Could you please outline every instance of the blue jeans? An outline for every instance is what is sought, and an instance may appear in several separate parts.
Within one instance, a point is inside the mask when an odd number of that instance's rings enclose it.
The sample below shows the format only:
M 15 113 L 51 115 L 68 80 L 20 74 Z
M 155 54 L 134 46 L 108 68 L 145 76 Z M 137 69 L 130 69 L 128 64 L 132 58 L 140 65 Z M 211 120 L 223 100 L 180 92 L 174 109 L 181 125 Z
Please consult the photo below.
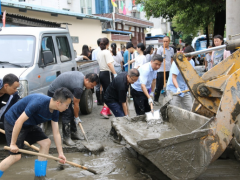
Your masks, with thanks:
M 122 104 L 117 102 L 113 103 L 106 103 L 107 107 L 108 106 L 115 116 L 116 117 L 121 117 L 125 116 L 122 106 Z

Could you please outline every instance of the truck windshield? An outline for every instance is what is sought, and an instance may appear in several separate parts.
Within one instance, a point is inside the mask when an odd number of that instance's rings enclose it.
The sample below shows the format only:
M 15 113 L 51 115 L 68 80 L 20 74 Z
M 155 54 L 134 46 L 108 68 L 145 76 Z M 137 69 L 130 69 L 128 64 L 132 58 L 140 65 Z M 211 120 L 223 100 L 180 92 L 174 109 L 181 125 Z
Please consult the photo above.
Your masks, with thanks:
M 9 66 L 13 65 L 15 67 L 27 67 L 32 66 L 34 57 L 35 47 L 35 37 L 33 36 L 27 36 L 9 35 L 4 35 L 0 36 L 0 61 L 1 65 L 5 64 Z

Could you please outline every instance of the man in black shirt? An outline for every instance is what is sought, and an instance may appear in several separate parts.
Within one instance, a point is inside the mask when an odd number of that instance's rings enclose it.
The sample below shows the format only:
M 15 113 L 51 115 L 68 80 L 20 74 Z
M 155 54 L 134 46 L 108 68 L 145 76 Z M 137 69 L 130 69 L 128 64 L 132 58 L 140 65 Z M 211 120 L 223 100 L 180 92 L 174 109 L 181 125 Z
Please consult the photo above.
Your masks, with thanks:
M 3 79 L 0 79 L 0 128 L 4 128 L 3 125 L 5 112 L 6 113 L 10 107 L 18 101 L 19 97 L 17 92 L 17 88 L 18 88 L 20 84 L 19 85 L 19 80 L 17 76 L 13 74 L 6 74 Z
M 126 103 L 126 98 L 129 85 L 130 84 L 132 84 L 138 80 L 139 75 L 140 75 L 138 70 L 134 68 L 135 69 L 132 69 L 128 72 L 124 72 L 120 74 L 115 78 L 114 78 L 112 82 L 108 87 L 104 95 L 104 101 L 106 104 L 108 106 L 115 116 L 115 117 L 119 117 L 128 116 L 127 104 Z

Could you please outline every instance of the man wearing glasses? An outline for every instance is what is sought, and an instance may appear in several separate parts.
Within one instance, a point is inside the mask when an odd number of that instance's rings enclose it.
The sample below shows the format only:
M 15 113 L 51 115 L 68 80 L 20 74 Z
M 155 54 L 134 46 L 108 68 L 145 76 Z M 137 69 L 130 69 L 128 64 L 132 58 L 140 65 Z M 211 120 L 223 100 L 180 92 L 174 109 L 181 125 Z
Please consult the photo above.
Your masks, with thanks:
M 115 78 L 114 78 L 112 82 L 108 87 L 104 95 L 104 101 L 106 104 L 108 106 L 115 116 L 115 117 L 119 117 L 128 116 L 128 113 L 126 101 L 127 92 L 130 84 L 132 84 L 138 80 L 139 75 L 140 75 L 138 70 L 134 68 L 128 72 L 124 72 L 120 74 Z
M 52 97 L 56 89 L 63 87 L 68 88 L 72 93 L 74 97 L 73 98 L 73 108 L 71 104 L 67 109 L 67 110 L 62 113 L 62 123 L 63 143 L 64 143 L 69 146 L 73 146 L 75 144 L 72 140 L 72 139 L 81 140 L 83 139 L 80 135 L 77 130 L 77 126 L 76 125 L 80 122 L 82 122 L 79 117 L 79 109 L 80 111 L 79 105 L 80 101 L 84 88 L 89 89 L 93 89 L 97 84 L 99 80 L 97 74 L 91 73 L 90 73 L 85 76 L 81 72 L 77 71 L 68 71 L 70 72 L 65 72 L 61 74 L 50 84 L 48 92 L 48 96 Z
M 162 55 L 160 56 L 164 57 L 164 47 L 166 48 L 165 49 L 165 64 L 166 80 L 167 80 L 169 76 L 169 72 L 171 67 L 171 64 L 173 60 L 174 53 L 174 49 L 169 46 L 170 40 L 169 36 L 165 36 L 163 39 L 164 46 L 162 46 L 157 50 L 157 54 Z M 156 87 L 154 95 L 154 102 L 157 106 L 159 103 L 158 104 L 160 93 L 160 92 L 163 88 L 164 84 L 164 66 L 162 65 L 159 69 L 157 74 Z

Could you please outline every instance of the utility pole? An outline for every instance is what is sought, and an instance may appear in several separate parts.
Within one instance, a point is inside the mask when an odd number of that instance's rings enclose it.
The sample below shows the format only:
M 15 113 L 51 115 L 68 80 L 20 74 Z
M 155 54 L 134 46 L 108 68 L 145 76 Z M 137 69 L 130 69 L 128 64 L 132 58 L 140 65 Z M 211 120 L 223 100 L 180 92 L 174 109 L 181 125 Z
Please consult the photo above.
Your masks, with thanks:
M 240 1 L 238 0 L 226 0 L 226 37 L 229 41 L 229 35 L 233 35 L 240 34 L 240 21 L 239 19 L 240 13 L 239 9 L 240 5 Z M 236 36 L 231 38 L 234 39 L 240 38 L 240 36 Z
M 116 30 L 115 23 L 115 7 L 113 6 L 112 19 L 113 19 L 112 24 L 113 22 L 113 29 Z

